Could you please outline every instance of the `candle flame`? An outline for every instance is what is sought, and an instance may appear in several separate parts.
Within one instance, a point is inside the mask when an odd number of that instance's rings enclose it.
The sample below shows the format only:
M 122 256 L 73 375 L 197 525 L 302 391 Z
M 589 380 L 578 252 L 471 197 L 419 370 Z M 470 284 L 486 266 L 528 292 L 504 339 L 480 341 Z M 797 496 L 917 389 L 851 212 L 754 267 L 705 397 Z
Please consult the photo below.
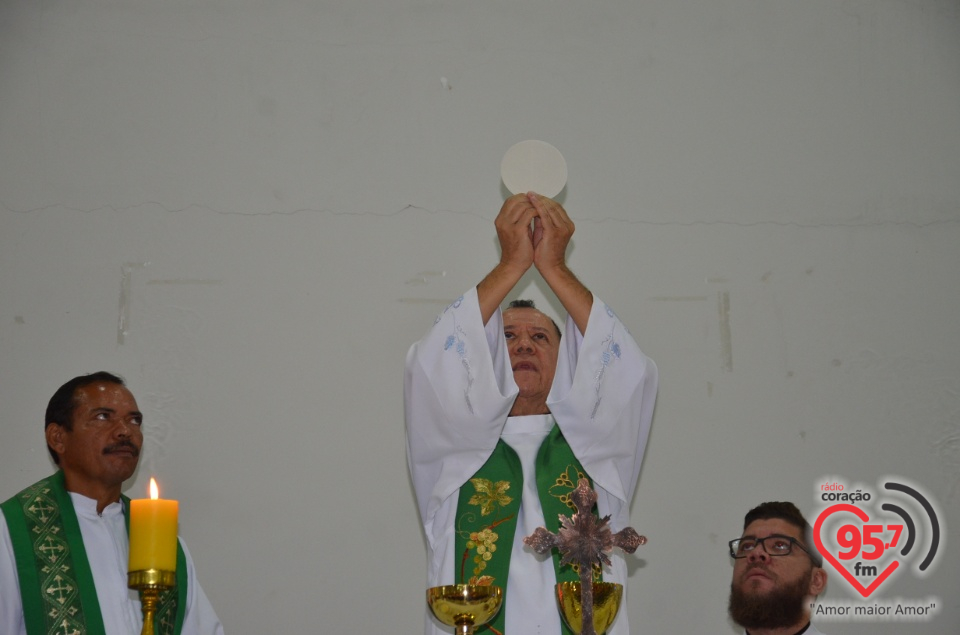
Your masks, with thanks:
M 157 500 L 159 497 L 159 492 L 157 484 L 154 478 L 151 476 L 149 490 L 150 488 L 150 496 L 152 500 Z

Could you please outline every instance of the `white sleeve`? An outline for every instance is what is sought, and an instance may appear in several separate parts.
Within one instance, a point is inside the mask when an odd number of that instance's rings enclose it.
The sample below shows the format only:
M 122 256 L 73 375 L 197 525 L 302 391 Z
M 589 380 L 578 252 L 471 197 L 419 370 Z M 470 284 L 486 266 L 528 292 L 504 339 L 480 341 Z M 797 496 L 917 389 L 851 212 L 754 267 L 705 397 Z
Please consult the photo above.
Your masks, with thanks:
M 429 528 L 437 511 L 446 499 L 457 491 L 487 460 L 495 447 L 518 391 L 513 378 L 503 333 L 502 318 L 499 311 L 483 326 L 475 287 L 467 292 L 444 311 L 424 338 L 412 346 L 407 355 L 404 383 L 405 418 L 408 461 L 422 522 Z
M 187 593 L 187 603 L 181 635 L 223 635 L 223 627 L 211 604 L 197 581 L 195 566 L 190 553 L 184 541 L 179 539 L 186 558 L 188 582 Z
M 15 557 L 13 551 L 13 547 L 4 515 L 0 511 L 0 633 L 14 635 L 26 633 Z
M 628 505 L 635 488 L 652 419 L 658 383 L 658 371 L 652 360 L 645 356 L 627 330 L 610 308 L 594 297 L 586 333 L 581 335 L 572 320 L 568 317 L 553 385 L 547 403 L 562 432 L 579 460 L 597 484 Z

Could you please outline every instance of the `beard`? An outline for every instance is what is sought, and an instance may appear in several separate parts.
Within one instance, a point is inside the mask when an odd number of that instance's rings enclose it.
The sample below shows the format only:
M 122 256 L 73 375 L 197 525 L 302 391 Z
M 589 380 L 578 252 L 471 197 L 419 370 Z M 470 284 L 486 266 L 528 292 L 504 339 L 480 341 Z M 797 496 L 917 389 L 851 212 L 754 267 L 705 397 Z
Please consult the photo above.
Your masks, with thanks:
M 804 603 L 809 591 L 813 571 L 811 569 L 795 582 L 772 590 L 764 594 L 750 593 L 732 582 L 728 606 L 728 612 L 735 623 L 747 629 L 754 628 L 762 628 L 767 629 L 784 628 L 799 624 L 805 619 Z

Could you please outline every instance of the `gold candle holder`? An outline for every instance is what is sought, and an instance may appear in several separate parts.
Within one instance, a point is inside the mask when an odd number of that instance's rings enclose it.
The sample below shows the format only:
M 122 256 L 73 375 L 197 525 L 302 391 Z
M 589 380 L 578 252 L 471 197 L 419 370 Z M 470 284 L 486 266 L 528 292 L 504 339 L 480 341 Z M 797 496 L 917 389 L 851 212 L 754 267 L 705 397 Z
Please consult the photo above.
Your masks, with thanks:
M 472 635 L 477 627 L 487 623 L 496 615 L 502 603 L 502 588 L 495 586 L 459 584 L 429 588 L 427 592 L 427 602 L 430 609 L 440 622 L 454 627 L 456 635 Z
M 582 591 L 580 582 L 561 582 L 556 585 L 556 592 L 560 611 L 565 621 L 572 631 L 578 635 L 582 633 L 596 633 L 596 635 L 603 635 L 610 626 L 618 614 L 623 588 L 621 584 L 601 582 L 593 582 L 592 587 L 592 621 L 592 630 L 583 623 L 584 613 L 582 603 Z
M 141 635 L 155 635 L 154 618 L 159 602 L 159 595 L 163 591 L 176 585 L 176 575 L 174 571 L 167 571 L 156 569 L 148 570 L 133 571 L 128 573 L 128 588 L 138 590 L 140 597 L 144 619 Z

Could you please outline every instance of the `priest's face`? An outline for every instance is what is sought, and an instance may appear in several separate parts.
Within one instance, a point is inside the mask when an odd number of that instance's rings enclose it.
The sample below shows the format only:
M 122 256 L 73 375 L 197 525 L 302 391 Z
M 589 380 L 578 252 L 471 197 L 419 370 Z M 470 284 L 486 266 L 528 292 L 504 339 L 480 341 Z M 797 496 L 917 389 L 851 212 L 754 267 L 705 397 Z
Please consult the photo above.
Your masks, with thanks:
M 75 392 L 72 421 L 68 427 L 55 422 L 47 427 L 47 442 L 57 454 L 70 490 L 93 497 L 105 488 L 115 488 L 131 477 L 136 468 L 143 438 L 141 429 L 142 417 L 133 395 L 122 385 L 105 382 L 99 382 L 78 388 Z
M 560 341 L 560 337 L 551 319 L 535 308 L 512 308 L 503 311 L 504 331 L 515 381 L 519 389 L 519 395 L 512 414 L 517 415 L 547 413 L 546 400 L 553 382 L 557 363 Z
M 771 556 L 763 546 L 757 545 L 746 557 L 734 559 L 734 570 L 728 609 L 733 621 L 747 629 L 801 628 L 809 618 L 807 598 L 823 591 L 826 581 L 826 574 L 821 568 L 814 565 L 808 555 L 794 545 L 790 553 L 782 556 Z M 792 537 L 803 543 L 802 530 L 783 519 L 761 519 L 753 522 L 744 529 L 743 536 L 762 538 L 778 535 Z

